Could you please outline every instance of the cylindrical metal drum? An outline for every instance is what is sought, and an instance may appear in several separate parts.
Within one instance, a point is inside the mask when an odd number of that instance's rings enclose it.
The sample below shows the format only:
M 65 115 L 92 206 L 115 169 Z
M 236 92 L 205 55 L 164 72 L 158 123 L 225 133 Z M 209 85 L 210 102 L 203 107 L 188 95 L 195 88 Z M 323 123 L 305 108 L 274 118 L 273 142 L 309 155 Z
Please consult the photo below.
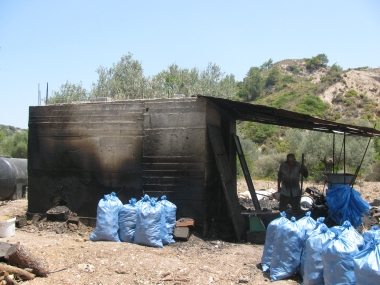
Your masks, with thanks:
M 12 198 L 15 199 L 21 198 L 22 194 L 22 187 L 26 186 L 28 177 L 27 174 L 27 159 L 20 159 L 5 157 L 0 157 L 0 200 L 4 200 Z
M 312 197 L 311 196 L 304 195 L 300 197 L 302 198 L 301 199 L 300 203 L 301 209 L 305 210 L 309 210 L 313 207 L 314 203 L 314 201 Z

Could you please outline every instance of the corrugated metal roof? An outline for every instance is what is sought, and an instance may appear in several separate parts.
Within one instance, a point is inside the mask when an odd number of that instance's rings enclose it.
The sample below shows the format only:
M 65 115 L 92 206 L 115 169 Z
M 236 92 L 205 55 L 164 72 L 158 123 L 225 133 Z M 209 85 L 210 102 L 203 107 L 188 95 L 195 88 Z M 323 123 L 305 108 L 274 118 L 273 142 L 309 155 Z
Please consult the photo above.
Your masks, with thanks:
M 351 125 L 320 119 L 304 114 L 266 106 L 240 102 L 225 99 L 206 96 L 201 95 L 197 95 L 197 97 L 201 97 L 211 101 L 225 110 L 236 120 L 249 121 L 288 127 L 318 131 L 331 133 L 336 132 L 368 137 L 375 136 L 380 136 L 380 131 L 370 128 Z

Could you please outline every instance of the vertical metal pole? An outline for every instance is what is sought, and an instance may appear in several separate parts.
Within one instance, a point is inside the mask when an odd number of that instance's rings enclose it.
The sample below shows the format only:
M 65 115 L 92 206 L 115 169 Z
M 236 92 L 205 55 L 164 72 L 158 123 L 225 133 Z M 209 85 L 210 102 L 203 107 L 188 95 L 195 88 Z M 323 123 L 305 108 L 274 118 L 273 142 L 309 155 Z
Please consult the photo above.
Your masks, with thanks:
M 344 131 L 343 143 L 344 151 L 343 150 L 344 154 L 344 184 L 346 184 L 346 134 Z
M 40 85 L 38 82 L 38 105 L 41 105 L 41 96 L 40 89 Z
M 46 95 L 46 100 L 45 105 L 49 104 L 48 103 L 48 84 L 47 82 Z
M 333 162 L 332 169 L 332 173 L 334 173 L 335 161 L 335 133 L 333 133 Z
M 303 173 L 301 173 L 301 196 L 303 192 Z M 305 164 L 304 163 L 304 153 L 302 153 L 301 165 Z

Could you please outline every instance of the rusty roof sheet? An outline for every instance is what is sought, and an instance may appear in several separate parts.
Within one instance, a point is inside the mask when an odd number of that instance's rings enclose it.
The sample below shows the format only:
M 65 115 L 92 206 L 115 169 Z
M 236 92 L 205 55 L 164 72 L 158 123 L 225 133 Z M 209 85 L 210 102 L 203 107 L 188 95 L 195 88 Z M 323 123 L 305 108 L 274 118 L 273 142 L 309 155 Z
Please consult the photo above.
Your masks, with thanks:
M 321 119 L 313 117 L 312 116 L 299 113 L 256 104 L 246 103 L 219 98 L 200 95 L 196 97 L 206 98 L 219 106 L 228 112 L 235 120 L 249 121 L 288 127 L 294 128 L 305 129 L 330 133 L 337 132 L 367 137 L 376 136 L 380 136 L 380 131 L 372 128 L 350 125 Z

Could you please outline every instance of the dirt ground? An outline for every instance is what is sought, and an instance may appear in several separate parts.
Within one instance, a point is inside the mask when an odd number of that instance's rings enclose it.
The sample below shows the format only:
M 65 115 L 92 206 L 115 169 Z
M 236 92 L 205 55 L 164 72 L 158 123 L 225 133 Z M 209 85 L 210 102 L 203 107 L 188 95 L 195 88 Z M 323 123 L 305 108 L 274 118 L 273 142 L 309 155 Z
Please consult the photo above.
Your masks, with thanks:
M 91 242 L 88 238 L 93 229 L 84 225 L 68 228 L 65 223 L 40 221 L 36 223 L 29 221 L 28 225 L 20 229 L 16 228 L 16 235 L 9 238 L 0 238 L 0 242 L 21 243 L 37 256 L 45 258 L 48 262 L 51 271 L 64 268 L 64 270 L 50 274 L 45 278 L 37 278 L 31 281 L 26 281 L 21 284 L 91 284 L 95 285 L 136 284 L 260 284 L 271 283 L 268 274 L 263 274 L 258 267 L 262 256 L 263 246 L 246 243 L 231 243 L 220 240 L 200 238 L 194 231 L 188 242 L 177 242 L 162 249 L 153 248 L 126 243 L 104 242 Z M 27 200 L 8 201 L 0 206 L 0 215 L 18 216 L 25 215 L 27 208 Z M 376 199 L 380 199 L 380 183 L 360 183 L 354 188 L 362 193 L 363 198 L 370 202 Z M 275 188 L 276 182 L 254 181 L 256 190 L 262 189 Z M 298 275 L 290 279 L 274 282 L 276 284 L 299 284 L 303 281 Z M 238 184 L 238 192 L 247 190 L 244 181 L 240 180 Z M 305 186 L 314 186 L 323 190 L 323 185 L 306 184 Z

